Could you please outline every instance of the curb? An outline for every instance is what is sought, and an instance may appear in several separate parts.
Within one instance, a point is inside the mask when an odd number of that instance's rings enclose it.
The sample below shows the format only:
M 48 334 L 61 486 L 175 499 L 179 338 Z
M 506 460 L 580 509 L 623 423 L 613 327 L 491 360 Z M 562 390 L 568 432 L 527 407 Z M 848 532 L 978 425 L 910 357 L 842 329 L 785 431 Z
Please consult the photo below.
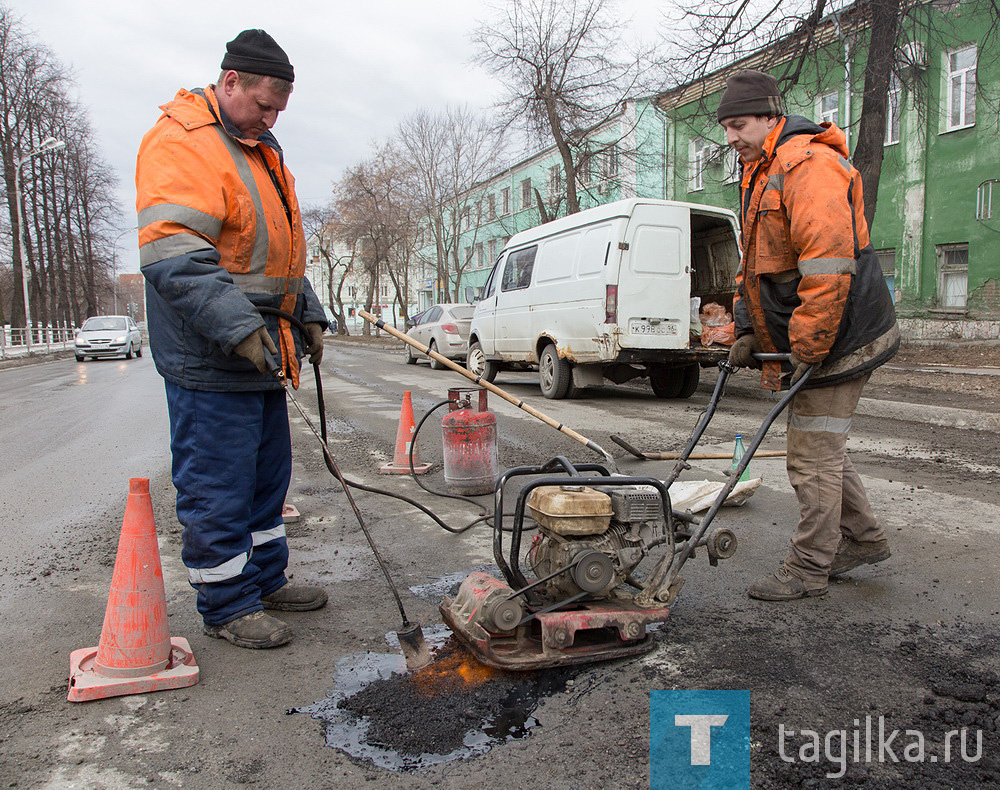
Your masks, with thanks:
M 856 413 L 871 417 L 882 418 L 954 428 L 996 432 L 1000 430 L 1000 414 L 947 407 L 939 407 L 930 408 L 925 405 L 865 398 L 860 398 Z

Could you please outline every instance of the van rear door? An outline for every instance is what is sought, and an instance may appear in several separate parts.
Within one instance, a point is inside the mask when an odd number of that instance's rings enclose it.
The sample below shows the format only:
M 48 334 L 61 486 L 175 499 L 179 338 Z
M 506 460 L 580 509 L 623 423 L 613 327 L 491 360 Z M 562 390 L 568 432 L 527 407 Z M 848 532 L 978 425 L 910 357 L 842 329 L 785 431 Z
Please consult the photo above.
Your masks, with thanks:
M 641 349 L 686 348 L 689 342 L 690 314 L 690 217 L 688 206 L 641 204 L 635 206 L 625 231 L 626 249 L 622 251 L 618 276 L 618 319 L 621 347 Z

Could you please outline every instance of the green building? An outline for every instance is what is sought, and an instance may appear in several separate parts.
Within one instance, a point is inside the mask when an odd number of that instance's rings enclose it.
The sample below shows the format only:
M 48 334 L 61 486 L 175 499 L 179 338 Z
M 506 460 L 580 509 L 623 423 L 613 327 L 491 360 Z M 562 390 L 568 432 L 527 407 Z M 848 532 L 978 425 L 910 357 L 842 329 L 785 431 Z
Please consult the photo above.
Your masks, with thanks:
M 1000 48 L 996 39 L 985 39 L 993 23 L 988 4 L 966 1 L 923 5 L 921 24 L 905 25 L 891 83 L 877 206 L 871 233 L 906 337 L 1000 339 Z M 780 70 L 781 58 L 769 49 L 700 80 L 656 96 L 629 101 L 614 120 L 587 134 L 597 152 L 578 179 L 582 208 L 626 197 L 652 197 L 738 208 L 739 166 L 713 116 L 727 75 L 742 67 Z M 474 187 L 476 211 L 472 212 L 460 246 L 468 262 L 460 285 L 482 285 L 508 237 L 543 220 L 539 199 L 550 219 L 561 215 L 562 169 L 554 147 L 537 152 Z M 845 130 L 852 151 L 860 119 L 868 27 L 860 15 L 849 9 L 824 21 L 817 36 L 823 46 L 811 69 L 786 96 L 786 112 L 836 124 Z

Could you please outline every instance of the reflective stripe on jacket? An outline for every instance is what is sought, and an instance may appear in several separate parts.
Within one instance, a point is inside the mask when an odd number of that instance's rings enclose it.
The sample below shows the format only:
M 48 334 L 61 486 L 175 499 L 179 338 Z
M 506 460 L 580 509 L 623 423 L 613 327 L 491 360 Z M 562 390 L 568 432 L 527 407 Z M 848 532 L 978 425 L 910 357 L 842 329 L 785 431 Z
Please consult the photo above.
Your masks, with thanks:
M 227 129 L 212 87 L 181 92 L 162 108 L 163 114 L 141 143 L 136 175 L 141 270 L 147 281 L 151 349 L 160 373 L 173 382 L 189 388 L 226 391 L 271 389 L 281 385 L 232 351 L 239 342 L 261 326 L 267 326 L 279 350 L 286 375 L 297 386 L 304 339 L 283 319 L 260 315 L 256 306 L 271 306 L 293 314 L 305 322 L 326 323 L 325 313 L 305 277 L 305 241 L 292 176 L 284 165 L 278 144 L 268 132 L 258 140 L 245 140 Z
M 861 176 L 848 160 L 845 134 L 833 124 L 817 125 L 797 115 L 783 118 L 765 141 L 763 158 L 744 167 L 741 195 L 743 260 L 737 279 L 737 296 L 733 307 L 737 336 L 753 331 L 763 351 L 793 353 L 804 362 L 820 365 L 811 378 L 808 386 L 822 386 L 863 375 L 888 360 L 898 348 L 899 336 L 893 305 L 876 255 L 871 246 L 864 212 Z M 780 389 L 780 365 L 768 362 L 763 369 L 762 387 Z

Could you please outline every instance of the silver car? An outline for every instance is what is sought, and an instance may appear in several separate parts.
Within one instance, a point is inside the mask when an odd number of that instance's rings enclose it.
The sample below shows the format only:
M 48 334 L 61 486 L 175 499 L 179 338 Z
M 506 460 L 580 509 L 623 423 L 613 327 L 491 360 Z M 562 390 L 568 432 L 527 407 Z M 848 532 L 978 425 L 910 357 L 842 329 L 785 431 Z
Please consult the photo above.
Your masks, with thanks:
M 436 304 L 409 320 L 407 335 L 448 359 L 465 360 L 469 332 L 474 306 L 466 303 Z M 405 363 L 414 365 L 422 355 L 408 344 L 405 351 Z M 445 365 L 431 358 L 430 365 L 433 370 L 445 369 Z
M 87 357 L 94 358 L 112 356 L 122 356 L 126 359 L 142 356 L 142 335 L 134 320 L 128 316 L 95 316 L 86 319 L 76 336 L 74 349 L 76 361 L 81 362 Z

